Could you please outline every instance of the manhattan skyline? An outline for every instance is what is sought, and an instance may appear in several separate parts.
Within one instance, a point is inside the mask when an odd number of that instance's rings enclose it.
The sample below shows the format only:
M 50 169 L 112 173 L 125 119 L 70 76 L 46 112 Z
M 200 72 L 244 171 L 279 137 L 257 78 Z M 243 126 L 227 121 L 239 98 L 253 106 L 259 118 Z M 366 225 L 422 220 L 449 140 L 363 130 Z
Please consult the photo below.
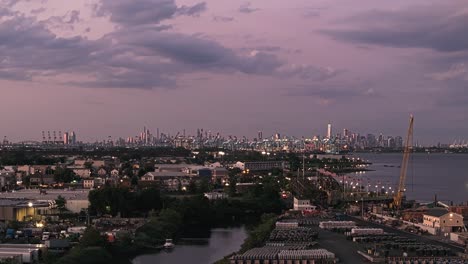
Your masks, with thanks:
M 0 105 L 0 134 L 15 142 L 24 139 L 39 139 L 41 131 L 76 131 L 81 139 L 89 140 L 132 135 L 145 124 L 153 133 L 159 128 L 172 133 L 185 129 L 192 132 L 201 127 L 225 134 L 255 136 L 258 131 L 264 131 L 265 135 L 277 132 L 295 136 L 325 135 L 327 122 L 331 122 L 336 129 L 392 135 L 405 135 L 410 113 L 415 115 L 415 139 L 424 144 L 448 143 L 468 138 L 468 100 L 466 90 L 468 82 L 468 40 L 464 25 L 468 24 L 468 7 L 464 1 L 394 1 L 390 2 L 363 0 L 350 2 L 334 1 L 278 1 L 274 0 L 240 1 L 214 0 L 203 1 L 141 0 L 83 0 L 64 3 L 58 0 L 26 1 L 0 0 L 0 89 L 3 101 Z

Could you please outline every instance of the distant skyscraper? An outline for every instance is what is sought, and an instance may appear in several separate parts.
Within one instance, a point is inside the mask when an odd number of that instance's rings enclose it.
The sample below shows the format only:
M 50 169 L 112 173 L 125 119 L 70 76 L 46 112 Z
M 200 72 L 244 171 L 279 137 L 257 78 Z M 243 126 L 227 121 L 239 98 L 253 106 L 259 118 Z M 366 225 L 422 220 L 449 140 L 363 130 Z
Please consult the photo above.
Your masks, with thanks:
M 348 129 L 343 129 L 343 135 L 344 137 L 348 137 L 349 136 L 349 132 Z
M 327 129 L 327 138 L 331 139 L 332 137 L 332 124 L 329 123 Z
M 70 142 L 69 133 L 67 132 L 66 131 L 63 135 L 63 144 L 66 145 L 70 144 Z

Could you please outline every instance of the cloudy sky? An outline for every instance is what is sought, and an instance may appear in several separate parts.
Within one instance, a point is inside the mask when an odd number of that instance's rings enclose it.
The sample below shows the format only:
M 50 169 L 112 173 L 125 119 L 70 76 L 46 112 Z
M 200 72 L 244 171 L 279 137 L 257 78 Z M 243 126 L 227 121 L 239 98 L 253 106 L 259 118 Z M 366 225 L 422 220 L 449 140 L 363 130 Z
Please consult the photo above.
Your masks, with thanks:
M 173 133 L 186 129 L 191 132 L 203 128 L 229 135 L 253 137 L 262 129 L 267 136 L 276 132 L 298 136 L 309 136 L 325 133 L 327 123 L 332 122 L 337 131 L 346 128 L 355 132 L 403 135 L 407 128 L 409 114 L 415 114 L 415 137 L 420 143 L 448 142 L 468 138 L 468 5 L 465 0 L 399 0 L 395 1 L 373 0 L 346 1 L 336 0 L 254 0 L 248 1 L 226 0 L 92 0 L 0 0 L 0 135 L 16 141 L 27 139 L 40 140 L 42 130 L 76 130 L 81 141 L 135 135 L 145 125 L 155 133 L 156 128 Z

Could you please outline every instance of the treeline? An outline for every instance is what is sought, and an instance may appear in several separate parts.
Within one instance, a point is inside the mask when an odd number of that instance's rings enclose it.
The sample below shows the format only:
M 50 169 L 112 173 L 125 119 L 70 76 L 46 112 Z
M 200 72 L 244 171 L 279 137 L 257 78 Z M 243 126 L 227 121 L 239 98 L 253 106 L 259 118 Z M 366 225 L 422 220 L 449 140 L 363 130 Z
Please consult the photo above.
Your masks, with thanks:
M 62 158 L 53 157 L 36 152 L 16 151 L 4 151 L 0 153 L 0 166 L 8 166 L 31 165 L 49 165 L 58 163 L 63 161 L 66 159 Z
M 201 193 L 173 197 L 164 194 L 154 187 L 136 191 L 128 188 L 108 187 L 94 190 L 89 193 L 90 209 L 90 214 L 94 216 L 101 216 L 106 215 L 126 217 L 150 217 L 149 223 L 137 231 L 138 241 L 154 243 L 159 242 L 167 238 L 176 238 L 182 235 L 197 236 L 197 234 L 193 234 L 193 230 L 208 230 L 214 227 L 227 226 L 242 222 L 248 218 L 259 218 L 262 214 L 269 213 L 280 214 L 285 207 L 284 203 L 280 196 L 280 187 L 274 177 L 266 177 L 261 183 L 233 198 L 225 199 L 209 200 Z
M 264 246 L 274 228 L 275 228 L 275 224 L 277 219 L 277 215 L 273 214 L 263 214 L 259 224 L 250 230 L 249 230 L 247 238 L 242 245 L 240 250 L 237 253 L 244 253 L 250 249 Z M 214 264 L 230 264 L 230 257 L 236 253 L 232 253 L 231 255 L 227 256 L 220 260 Z
M 138 191 L 134 191 L 127 188 L 107 187 L 89 192 L 90 207 L 89 208 L 91 215 L 99 217 L 105 215 L 127 217 L 141 217 L 150 216 L 152 213 L 161 211 L 165 209 L 172 209 L 182 214 L 190 222 L 194 225 L 200 226 L 212 226 L 218 223 L 224 223 L 250 215 L 258 216 L 264 213 L 279 213 L 284 209 L 284 205 L 276 189 L 268 186 L 257 185 L 259 186 L 239 197 L 228 199 L 209 200 L 201 194 L 185 196 L 180 196 L 176 198 L 161 194 L 159 190 L 155 188 L 150 188 Z
M 46 150 L 38 149 L 24 149 L 4 150 L 0 151 L 0 165 L 50 165 L 65 161 L 65 156 L 74 156 L 93 157 L 98 158 L 106 156 L 118 157 L 121 161 L 138 160 L 142 159 L 144 157 L 188 157 L 191 152 L 190 150 L 183 148 L 171 148 L 167 147 L 149 148 L 119 148 L 106 149 L 99 149 L 87 150 L 79 148 L 73 149 L 50 149 Z

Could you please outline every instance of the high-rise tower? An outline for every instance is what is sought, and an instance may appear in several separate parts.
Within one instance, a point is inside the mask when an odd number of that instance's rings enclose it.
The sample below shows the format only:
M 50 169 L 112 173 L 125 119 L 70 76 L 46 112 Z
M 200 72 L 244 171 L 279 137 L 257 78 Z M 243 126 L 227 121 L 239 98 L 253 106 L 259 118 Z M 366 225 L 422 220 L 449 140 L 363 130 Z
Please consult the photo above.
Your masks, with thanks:
M 73 144 L 72 145 L 76 144 L 76 133 L 73 131 L 72 131 L 69 136 L 69 144 Z
M 330 122 L 327 127 L 327 138 L 330 139 L 332 138 L 332 125 Z
M 66 145 L 70 144 L 70 137 L 68 132 L 65 132 L 63 135 L 63 144 Z

